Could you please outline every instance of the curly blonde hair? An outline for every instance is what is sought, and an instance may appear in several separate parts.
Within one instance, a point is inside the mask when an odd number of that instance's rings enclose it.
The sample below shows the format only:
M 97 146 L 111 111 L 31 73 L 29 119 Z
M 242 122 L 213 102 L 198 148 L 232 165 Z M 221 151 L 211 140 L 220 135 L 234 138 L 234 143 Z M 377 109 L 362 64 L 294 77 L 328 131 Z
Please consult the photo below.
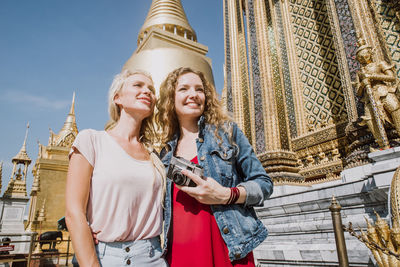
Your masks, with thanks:
M 125 69 L 120 73 L 115 76 L 109 90 L 108 97 L 108 109 L 110 118 L 105 126 L 105 130 L 110 130 L 115 127 L 119 120 L 120 119 L 121 111 L 120 107 L 116 104 L 114 100 L 116 95 L 121 91 L 127 79 L 131 76 L 136 74 L 140 74 L 145 76 L 153 82 L 151 75 L 144 71 L 140 70 L 133 70 Z M 146 118 L 142 121 L 140 133 L 140 139 L 146 146 L 151 147 L 153 143 L 157 140 L 155 126 L 155 116 L 154 111 L 150 116 Z
M 179 126 L 179 122 L 176 114 L 175 105 L 175 93 L 178 79 L 182 75 L 189 73 L 193 73 L 199 76 L 203 84 L 205 96 L 205 106 L 203 114 L 206 124 L 216 125 L 215 135 L 221 142 L 222 140 L 218 133 L 218 129 L 222 129 L 227 132 L 228 131 L 225 126 L 226 122 L 231 120 L 224 110 L 213 85 L 206 79 L 204 74 L 201 72 L 188 67 L 181 67 L 171 72 L 163 82 L 160 88 L 160 95 L 156 105 L 158 110 L 156 117 L 156 123 L 160 129 L 159 140 L 162 146 L 172 139 L 174 135 L 180 131 Z

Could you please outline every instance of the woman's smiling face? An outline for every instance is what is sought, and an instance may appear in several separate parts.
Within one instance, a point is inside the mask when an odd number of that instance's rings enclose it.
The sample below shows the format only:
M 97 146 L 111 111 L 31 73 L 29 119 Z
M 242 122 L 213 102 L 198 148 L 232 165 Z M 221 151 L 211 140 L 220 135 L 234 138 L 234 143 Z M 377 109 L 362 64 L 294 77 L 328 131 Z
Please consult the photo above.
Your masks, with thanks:
M 142 114 L 145 118 L 151 115 L 153 111 L 156 98 L 155 95 L 155 91 L 152 80 L 146 76 L 142 74 L 133 74 L 127 78 L 120 92 L 118 92 L 114 100 L 120 107 L 128 113 L 131 111 L 137 114 Z
M 192 118 L 197 119 L 203 114 L 205 106 L 205 98 L 204 87 L 202 81 L 198 75 L 194 73 L 189 72 L 182 75 L 178 77 L 177 83 L 175 91 L 175 110 L 178 118 Z

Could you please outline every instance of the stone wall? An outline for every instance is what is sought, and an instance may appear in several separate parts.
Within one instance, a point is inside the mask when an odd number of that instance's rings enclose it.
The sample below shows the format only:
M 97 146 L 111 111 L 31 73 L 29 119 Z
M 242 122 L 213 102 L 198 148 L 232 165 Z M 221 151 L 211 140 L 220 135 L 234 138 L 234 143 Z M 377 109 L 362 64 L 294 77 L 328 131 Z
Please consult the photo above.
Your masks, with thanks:
M 272 197 L 264 203 L 264 207 L 258 208 L 257 212 L 259 217 L 267 227 L 269 231 L 269 236 L 255 251 L 255 256 L 260 266 L 337 266 L 338 262 L 331 215 L 329 208 L 333 194 L 343 208 L 341 212 L 343 224 L 347 226 L 351 221 L 355 229 L 366 228 L 365 217 L 372 223 L 376 218 L 374 210 L 383 218 L 388 219 L 388 194 L 391 181 L 395 170 L 400 164 L 400 147 L 386 150 L 370 153 L 369 158 L 373 159 L 373 163 L 345 170 L 341 174 L 341 179 L 327 183 L 308 186 L 298 186 L 284 185 L 275 187 Z M 373 266 L 373 257 L 365 245 L 345 232 L 346 243 L 350 266 Z

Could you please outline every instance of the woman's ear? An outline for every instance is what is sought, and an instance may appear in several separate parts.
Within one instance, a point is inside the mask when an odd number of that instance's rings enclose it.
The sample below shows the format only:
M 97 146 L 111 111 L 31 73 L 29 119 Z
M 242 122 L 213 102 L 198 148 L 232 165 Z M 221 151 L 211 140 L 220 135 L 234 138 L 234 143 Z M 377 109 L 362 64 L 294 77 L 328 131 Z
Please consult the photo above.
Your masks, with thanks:
M 115 94 L 115 95 L 113 99 L 113 101 L 116 105 L 120 105 L 121 103 L 121 101 L 119 93 Z

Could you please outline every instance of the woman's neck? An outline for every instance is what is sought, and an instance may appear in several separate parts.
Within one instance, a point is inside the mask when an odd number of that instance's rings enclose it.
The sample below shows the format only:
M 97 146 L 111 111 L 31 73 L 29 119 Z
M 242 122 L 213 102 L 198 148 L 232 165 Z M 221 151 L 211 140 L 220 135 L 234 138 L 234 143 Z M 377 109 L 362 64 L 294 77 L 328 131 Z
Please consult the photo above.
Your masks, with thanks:
M 122 112 L 119 120 L 114 128 L 109 131 L 111 134 L 117 137 L 127 140 L 128 142 L 135 141 L 139 141 L 140 135 L 140 131 L 142 123 L 142 119 L 135 118 L 128 115 Z
M 180 136 L 179 138 L 177 147 L 175 152 L 176 156 L 182 157 L 188 160 L 192 160 L 197 154 L 196 138 L 198 137 L 198 133 L 199 129 L 198 127 L 197 120 L 181 120 L 180 118 L 179 122 L 180 130 Z
M 193 137 L 197 138 L 199 129 L 198 126 L 197 120 L 185 120 L 179 119 L 180 135 L 180 139 L 191 137 Z

